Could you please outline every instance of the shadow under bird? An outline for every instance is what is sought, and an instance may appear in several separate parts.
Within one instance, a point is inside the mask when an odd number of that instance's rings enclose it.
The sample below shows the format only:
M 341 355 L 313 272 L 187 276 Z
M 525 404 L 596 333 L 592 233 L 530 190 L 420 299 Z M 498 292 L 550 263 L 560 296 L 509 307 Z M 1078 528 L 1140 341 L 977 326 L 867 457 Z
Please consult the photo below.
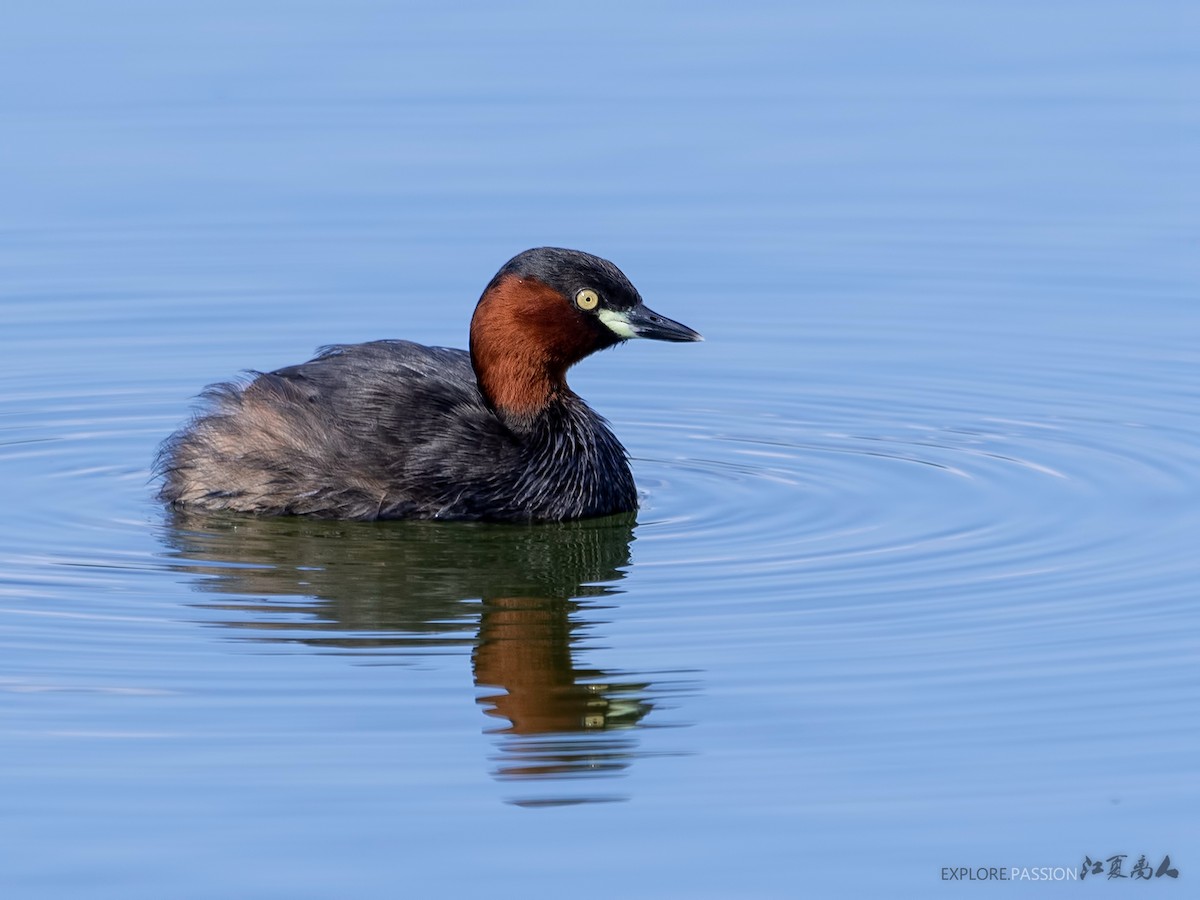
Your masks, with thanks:
M 525 522 L 566 520 L 632 511 L 638 500 L 626 452 L 605 421 L 566 385 L 567 368 L 593 353 L 635 337 L 681 342 L 703 340 L 695 330 L 650 311 L 626 276 L 611 262 L 580 251 L 545 247 L 524 251 L 505 264 L 485 288 L 470 323 L 470 352 L 395 340 L 325 347 L 309 362 L 208 387 L 203 394 L 204 405 L 192 421 L 165 442 L 156 462 L 162 501 L 186 509 L 350 519 L 418 518 Z

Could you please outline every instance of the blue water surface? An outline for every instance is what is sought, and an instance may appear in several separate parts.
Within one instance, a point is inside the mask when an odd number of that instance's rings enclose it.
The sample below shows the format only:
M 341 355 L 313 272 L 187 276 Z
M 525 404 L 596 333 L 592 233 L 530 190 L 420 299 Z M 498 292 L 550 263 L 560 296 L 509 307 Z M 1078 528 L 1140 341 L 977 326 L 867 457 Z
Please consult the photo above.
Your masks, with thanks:
M 1200 254 L 1200 63 L 1196 6 L 1180 2 L 554 4 L 239 2 L 62 2 L 11 5 L 0 19 L 0 893 L 10 898 L 645 897 L 921 897 L 936 894 L 1110 892 L 1109 857 L 1174 866 L 1150 887 L 1183 898 L 1200 872 Z M 637 516 L 534 528 L 426 523 L 343 524 L 173 515 L 155 503 L 151 459 L 205 383 L 303 361 L 317 345 L 391 337 L 462 347 L 473 302 L 496 268 L 521 248 L 578 246 L 617 261 L 654 308 L 705 333 L 704 345 L 631 344 L 581 363 L 570 380 L 627 444 L 643 499 Z M 1078 881 L 944 882 L 943 867 L 1080 870 L 1085 858 L 1106 860 L 1105 874 Z

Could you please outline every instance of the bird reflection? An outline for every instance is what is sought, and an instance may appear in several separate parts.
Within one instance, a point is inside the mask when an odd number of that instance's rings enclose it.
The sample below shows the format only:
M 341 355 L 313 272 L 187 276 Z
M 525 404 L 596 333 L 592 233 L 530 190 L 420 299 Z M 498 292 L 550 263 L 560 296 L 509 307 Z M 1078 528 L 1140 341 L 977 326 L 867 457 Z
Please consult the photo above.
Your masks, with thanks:
M 598 607 L 593 600 L 618 593 L 633 536 L 633 515 L 548 525 L 516 526 L 419 522 L 355 523 L 173 513 L 164 534 L 177 567 L 195 576 L 198 589 L 230 598 L 204 606 L 234 612 L 224 623 L 255 639 L 368 652 L 400 653 L 473 643 L 473 676 L 485 714 L 498 720 L 499 750 L 493 774 L 503 780 L 559 779 L 619 773 L 630 764 L 638 748 L 631 730 L 652 710 L 652 684 L 577 664 L 574 649 Z M 529 801 L 533 805 L 615 797 L 575 797 Z

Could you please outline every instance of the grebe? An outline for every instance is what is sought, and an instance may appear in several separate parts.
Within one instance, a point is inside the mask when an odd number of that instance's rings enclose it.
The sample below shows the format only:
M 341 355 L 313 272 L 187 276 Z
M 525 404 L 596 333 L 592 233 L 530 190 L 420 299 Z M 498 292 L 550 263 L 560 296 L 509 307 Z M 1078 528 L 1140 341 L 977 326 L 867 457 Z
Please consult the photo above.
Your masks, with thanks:
M 164 442 L 155 465 L 164 479 L 159 499 L 182 508 L 364 520 L 395 518 L 450 519 L 522 522 L 559 521 L 635 510 L 638 499 L 625 450 L 603 419 L 566 385 L 566 369 L 588 355 L 634 337 L 680 342 L 703 340 L 695 330 L 650 311 L 626 276 L 611 262 L 580 251 L 545 247 L 522 252 L 503 266 L 483 291 L 470 324 L 470 352 L 395 340 L 325 347 L 309 362 L 251 376 L 249 382 L 212 384 L 202 395 L 206 405 L 191 422 Z

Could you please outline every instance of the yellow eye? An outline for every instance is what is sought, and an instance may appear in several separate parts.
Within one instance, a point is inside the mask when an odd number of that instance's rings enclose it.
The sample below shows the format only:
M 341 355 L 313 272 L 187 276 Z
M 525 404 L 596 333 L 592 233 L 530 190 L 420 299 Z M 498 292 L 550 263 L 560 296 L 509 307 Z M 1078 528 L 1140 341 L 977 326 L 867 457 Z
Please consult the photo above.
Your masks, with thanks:
M 577 307 L 583 310 L 592 310 L 596 308 L 599 302 L 599 296 L 594 290 L 588 289 L 582 289 L 575 294 L 575 302 Z

